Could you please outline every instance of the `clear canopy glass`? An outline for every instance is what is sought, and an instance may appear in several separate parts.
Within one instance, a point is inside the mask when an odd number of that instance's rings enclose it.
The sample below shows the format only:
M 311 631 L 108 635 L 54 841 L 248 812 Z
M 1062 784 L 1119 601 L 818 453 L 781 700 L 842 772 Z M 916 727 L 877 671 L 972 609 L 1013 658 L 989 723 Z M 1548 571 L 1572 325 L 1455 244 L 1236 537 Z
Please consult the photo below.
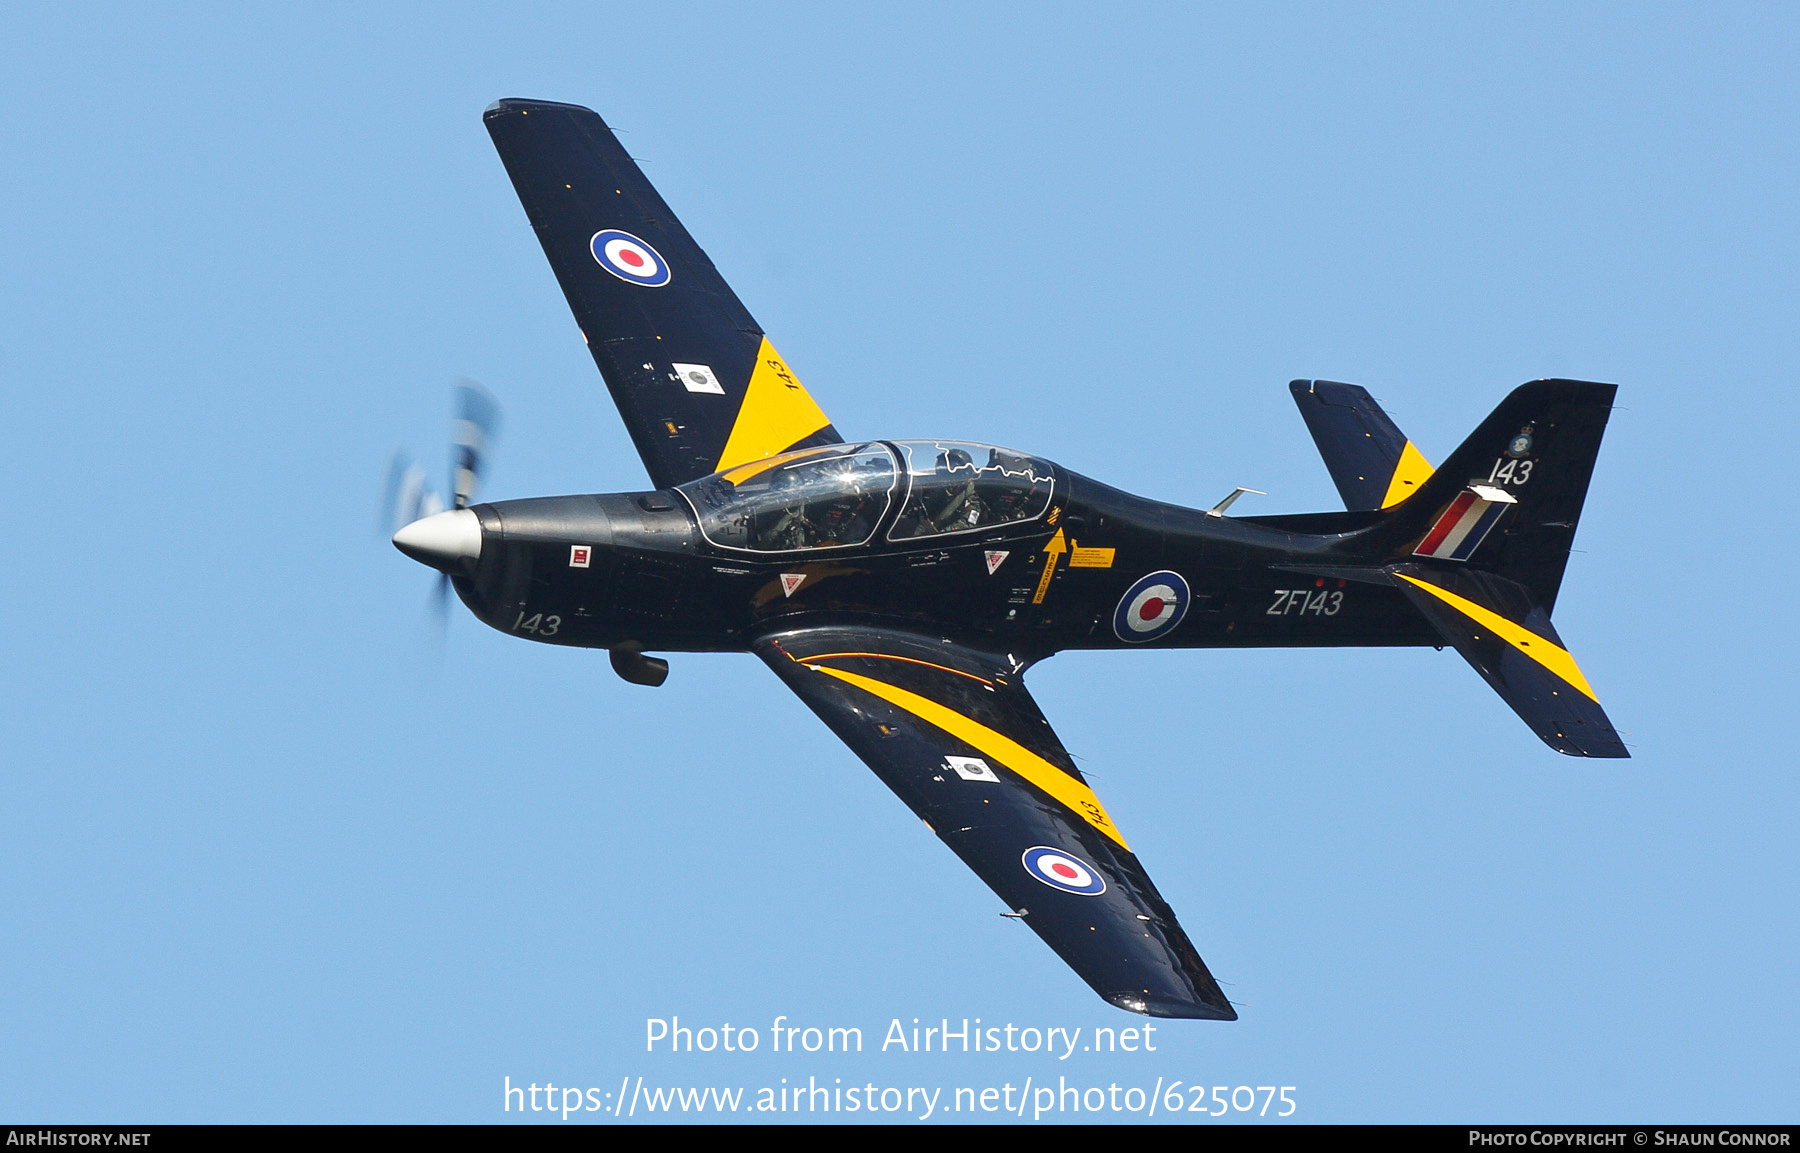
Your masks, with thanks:
M 745 464 L 677 487 L 694 508 L 703 534 L 714 545 L 760 553 L 848 547 L 868 542 L 896 498 L 900 476 L 893 450 L 882 441 L 802 450 Z M 1041 517 L 1051 504 L 1054 471 L 1046 461 L 991 446 L 957 441 L 897 441 L 906 462 L 905 502 L 887 539 L 901 541 L 980 531 Z
M 763 552 L 846 547 L 868 542 L 891 504 L 898 477 L 893 452 L 881 442 L 856 445 L 838 445 L 798 451 L 750 463 L 677 486 L 694 508 L 703 534 L 716 546 Z
M 957 441 L 898 441 L 907 461 L 910 489 L 906 502 L 888 538 L 895 541 L 982 530 L 1008 523 L 1034 519 L 1045 513 L 1053 492 L 1053 471 L 1047 462 L 997 447 Z

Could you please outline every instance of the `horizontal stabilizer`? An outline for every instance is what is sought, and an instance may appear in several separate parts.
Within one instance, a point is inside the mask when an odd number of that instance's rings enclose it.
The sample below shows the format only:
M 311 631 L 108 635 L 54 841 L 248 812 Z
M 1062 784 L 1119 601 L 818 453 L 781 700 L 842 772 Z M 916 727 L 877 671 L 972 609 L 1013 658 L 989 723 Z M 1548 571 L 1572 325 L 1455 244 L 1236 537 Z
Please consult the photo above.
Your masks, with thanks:
M 1335 382 L 1296 380 L 1289 387 L 1348 511 L 1388 508 L 1406 499 L 1433 473 L 1431 466 L 1370 395 L 1360 386 Z
M 1549 619 L 1522 585 L 1479 570 L 1449 569 L 1409 564 L 1390 569 L 1412 603 L 1546 744 L 1565 755 L 1610 758 L 1629 757 L 1629 753 Z

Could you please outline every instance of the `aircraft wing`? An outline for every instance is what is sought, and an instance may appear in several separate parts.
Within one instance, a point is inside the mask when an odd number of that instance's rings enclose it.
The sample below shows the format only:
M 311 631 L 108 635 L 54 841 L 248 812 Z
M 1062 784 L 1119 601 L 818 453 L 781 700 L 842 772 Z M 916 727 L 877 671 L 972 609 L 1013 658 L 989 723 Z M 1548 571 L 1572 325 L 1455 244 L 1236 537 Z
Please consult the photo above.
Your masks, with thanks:
M 889 629 L 828 626 L 771 634 L 758 640 L 754 650 L 901 799 L 1102 997 L 1120 1008 L 1161 1017 L 1236 1019 L 1234 1011 L 1194 947 L 1017 676 L 1015 663 L 1005 656 Z
M 582 106 L 509 98 L 488 108 L 483 119 L 653 483 L 662 488 L 798 447 L 840 443 L 842 439 L 714 267 L 599 116 Z

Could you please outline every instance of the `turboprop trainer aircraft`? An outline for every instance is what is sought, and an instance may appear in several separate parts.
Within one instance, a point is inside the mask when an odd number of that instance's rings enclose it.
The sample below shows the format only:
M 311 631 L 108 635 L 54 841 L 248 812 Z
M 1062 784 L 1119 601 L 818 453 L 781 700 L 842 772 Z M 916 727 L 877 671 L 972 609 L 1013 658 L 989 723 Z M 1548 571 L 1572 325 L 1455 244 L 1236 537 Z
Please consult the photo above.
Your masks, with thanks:
M 1098 994 L 1118 1007 L 1153 1016 L 1234 1019 L 1236 1014 L 1115 823 L 1025 688 L 1024 672 L 1061 649 L 1452 645 L 1551 749 L 1576 757 L 1629 755 L 1550 620 L 1616 387 L 1545 379 L 1517 387 L 1435 471 L 1362 388 L 1323 381 L 1296 381 L 1290 388 L 1347 506 L 1345 512 L 1227 517 L 1234 495 L 1203 511 L 1137 497 L 1023 452 L 956 440 L 845 439 L 596 113 L 579 106 L 505 99 L 487 109 L 484 121 L 649 474 L 652 491 L 471 503 L 482 438 L 477 415 L 464 420 L 453 507 L 406 524 L 392 538 L 403 553 L 446 574 L 467 608 L 492 628 L 540 643 L 605 648 L 625 681 L 659 686 L 669 666 L 646 652 L 753 651 Z

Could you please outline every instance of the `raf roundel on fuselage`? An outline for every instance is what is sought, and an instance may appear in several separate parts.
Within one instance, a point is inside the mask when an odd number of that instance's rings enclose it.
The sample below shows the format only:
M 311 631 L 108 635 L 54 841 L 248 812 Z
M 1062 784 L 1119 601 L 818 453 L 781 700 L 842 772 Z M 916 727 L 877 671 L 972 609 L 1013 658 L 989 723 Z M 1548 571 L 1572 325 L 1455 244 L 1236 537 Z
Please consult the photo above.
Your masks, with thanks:
M 1129 643 L 1146 643 L 1170 634 L 1181 622 L 1191 601 L 1191 592 L 1186 580 L 1178 573 L 1166 570 L 1149 574 L 1136 581 L 1121 598 L 1114 612 L 1113 629 L 1118 638 Z

